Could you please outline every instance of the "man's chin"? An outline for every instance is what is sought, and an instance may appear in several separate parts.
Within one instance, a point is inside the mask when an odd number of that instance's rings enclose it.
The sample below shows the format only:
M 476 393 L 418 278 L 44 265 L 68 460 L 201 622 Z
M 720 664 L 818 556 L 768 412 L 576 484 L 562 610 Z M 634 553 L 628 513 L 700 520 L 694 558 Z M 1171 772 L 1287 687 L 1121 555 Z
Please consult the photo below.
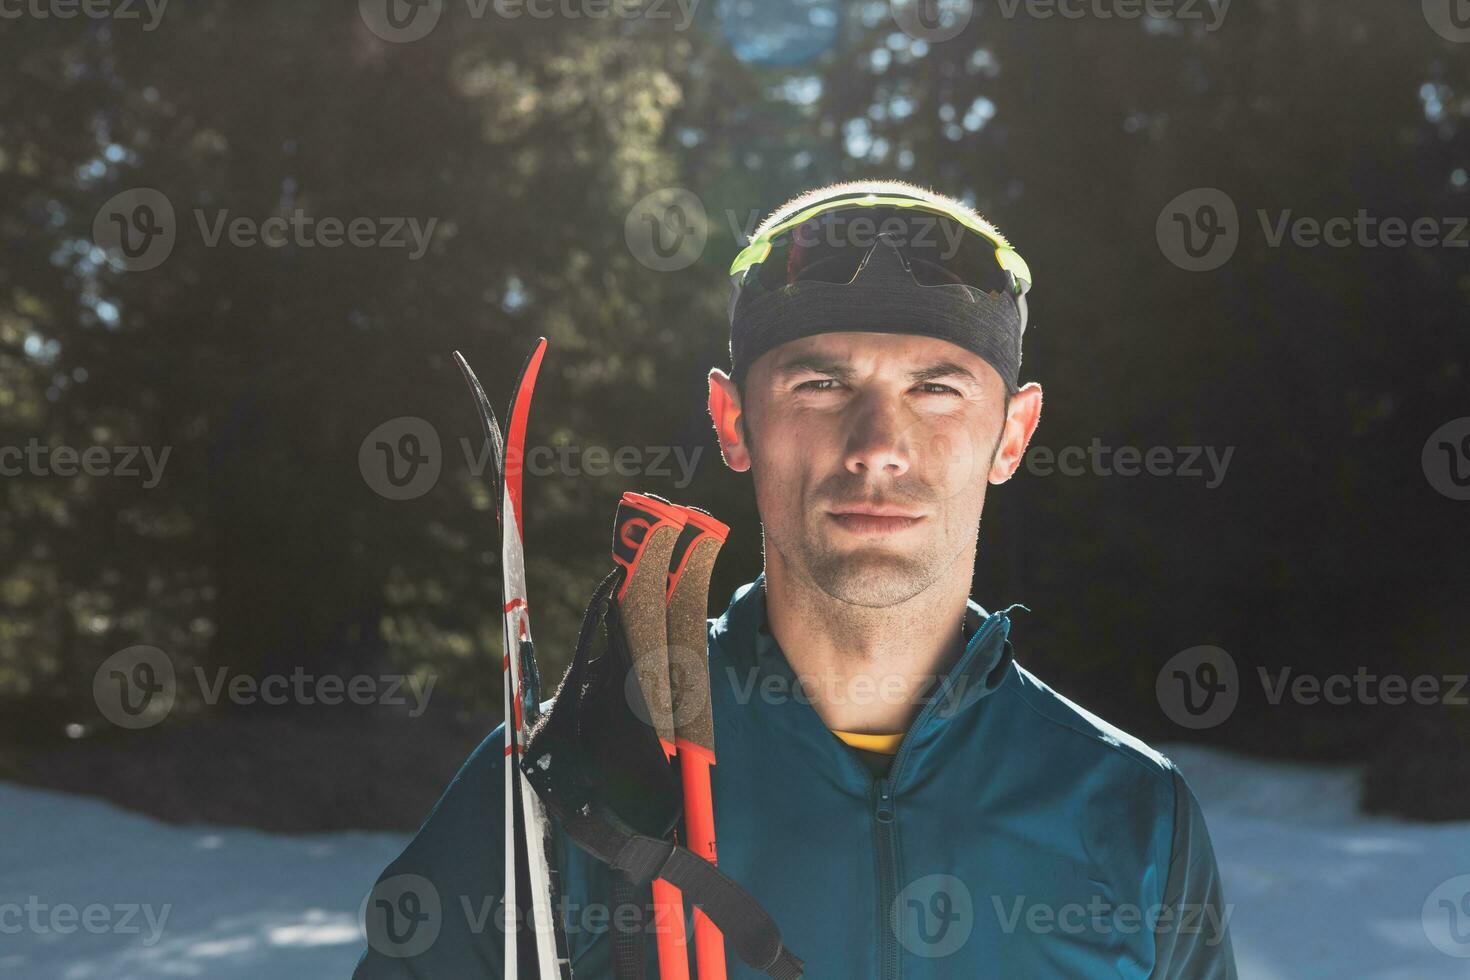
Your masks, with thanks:
M 882 546 L 864 546 L 839 553 L 830 553 L 811 563 L 810 569 L 813 580 L 822 590 L 835 599 L 855 605 L 873 607 L 885 607 L 910 599 L 929 585 L 934 571 L 927 562 L 909 553 L 900 554 Z

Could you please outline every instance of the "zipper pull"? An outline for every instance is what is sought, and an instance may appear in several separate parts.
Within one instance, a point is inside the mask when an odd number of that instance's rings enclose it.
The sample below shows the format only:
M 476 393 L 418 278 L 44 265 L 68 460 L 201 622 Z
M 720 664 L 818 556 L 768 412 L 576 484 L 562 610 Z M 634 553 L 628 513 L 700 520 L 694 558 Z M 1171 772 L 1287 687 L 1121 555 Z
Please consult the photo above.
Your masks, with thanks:
M 878 794 L 878 800 L 875 812 L 875 817 L 879 822 L 888 823 L 893 820 L 893 811 L 890 781 L 885 777 L 879 780 L 877 784 Z

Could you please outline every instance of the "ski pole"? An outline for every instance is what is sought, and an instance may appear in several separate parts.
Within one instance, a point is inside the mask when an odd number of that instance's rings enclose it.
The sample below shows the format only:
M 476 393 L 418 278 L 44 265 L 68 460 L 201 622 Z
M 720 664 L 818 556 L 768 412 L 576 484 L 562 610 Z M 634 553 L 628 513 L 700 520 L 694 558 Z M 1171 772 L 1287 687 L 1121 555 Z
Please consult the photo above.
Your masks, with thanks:
M 649 496 L 630 492 L 624 494 L 617 509 L 612 558 L 626 570 L 617 595 L 625 636 L 648 717 L 670 762 L 677 751 L 667 650 L 666 585 L 670 557 L 684 525 L 684 514 L 671 504 Z M 661 879 L 652 881 L 660 980 L 689 980 L 688 942 L 682 895 L 677 887 Z
M 682 777 L 687 847 L 714 865 L 717 861 L 710 768 L 715 765 L 713 718 L 709 681 L 707 630 L 708 593 L 714 562 L 730 531 L 727 526 L 699 508 L 681 506 L 686 523 L 675 548 L 670 567 L 667 599 L 670 672 L 678 758 Z M 726 980 L 724 935 L 697 905 L 694 911 L 696 958 L 699 980 Z

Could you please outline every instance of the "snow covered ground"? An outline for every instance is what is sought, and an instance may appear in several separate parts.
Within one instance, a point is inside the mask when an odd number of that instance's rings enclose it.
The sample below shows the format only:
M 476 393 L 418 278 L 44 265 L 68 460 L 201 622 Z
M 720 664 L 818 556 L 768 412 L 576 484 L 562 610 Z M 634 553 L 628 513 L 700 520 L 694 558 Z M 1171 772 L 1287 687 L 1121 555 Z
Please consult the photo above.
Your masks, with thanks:
M 1241 980 L 1464 980 L 1470 974 L 1470 822 L 1428 825 L 1365 817 L 1356 810 L 1360 774 L 1354 769 L 1261 762 L 1194 747 L 1164 746 L 1201 801 L 1223 874 L 1227 902 L 1234 907 L 1231 929 Z
M 164 978 L 307 980 L 348 976 L 362 946 L 357 909 L 378 872 L 400 850 L 405 838 L 371 833 L 288 838 L 234 829 L 171 827 L 88 799 L 0 783 L 0 976 L 40 980 L 136 980 Z M 1243 980 L 1434 980 L 1470 977 L 1470 886 L 1470 858 L 1470 823 L 1428 826 L 1365 818 L 1355 812 L 1357 774 L 1350 770 L 1259 762 L 1181 745 L 1170 750 L 1205 807 L 1233 910 L 1232 929 Z

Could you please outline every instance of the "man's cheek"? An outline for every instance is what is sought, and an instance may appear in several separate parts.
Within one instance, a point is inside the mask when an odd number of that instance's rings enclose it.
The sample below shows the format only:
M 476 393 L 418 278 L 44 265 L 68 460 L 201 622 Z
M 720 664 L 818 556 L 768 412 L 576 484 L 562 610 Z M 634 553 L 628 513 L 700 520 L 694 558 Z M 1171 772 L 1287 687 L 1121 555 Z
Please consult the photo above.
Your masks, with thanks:
M 767 461 L 753 461 L 751 470 L 758 509 L 762 523 L 766 529 L 780 535 L 791 522 L 788 512 L 794 511 L 799 504 L 786 476 Z
M 941 498 L 953 497 L 964 493 L 985 478 L 984 458 L 973 436 L 965 429 L 923 432 L 917 435 L 915 448 L 919 478 Z

